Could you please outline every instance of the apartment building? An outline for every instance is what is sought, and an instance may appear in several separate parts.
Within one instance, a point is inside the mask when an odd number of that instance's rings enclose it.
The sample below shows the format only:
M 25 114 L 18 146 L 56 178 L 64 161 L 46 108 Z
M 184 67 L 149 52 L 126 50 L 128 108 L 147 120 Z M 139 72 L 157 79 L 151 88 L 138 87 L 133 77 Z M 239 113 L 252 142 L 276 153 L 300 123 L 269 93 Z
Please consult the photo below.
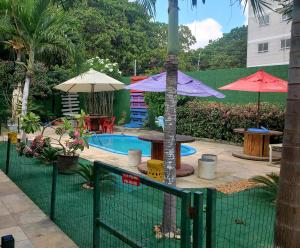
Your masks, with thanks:
M 289 64 L 289 59 L 291 22 L 288 22 L 288 16 L 280 14 L 268 9 L 265 9 L 264 15 L 258 18 L 254 16 L 253 9 L 249 7 L 248 28 L 247 60 L 247 67 L 256 67 L 263 66 L 280 65 Z M 273 8 L 275 9 L 279 6 L 273 5 Z

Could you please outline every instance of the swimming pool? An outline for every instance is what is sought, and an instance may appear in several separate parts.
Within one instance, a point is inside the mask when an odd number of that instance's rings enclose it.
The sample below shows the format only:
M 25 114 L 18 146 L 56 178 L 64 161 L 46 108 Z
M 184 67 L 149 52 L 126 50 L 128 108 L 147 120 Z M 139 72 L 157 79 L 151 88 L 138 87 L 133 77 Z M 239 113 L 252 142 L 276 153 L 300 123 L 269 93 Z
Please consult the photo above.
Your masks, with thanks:
M 147 157 L 151 157 L 151 143 L 149 142 L 138 139 L 136 136 L 122 135 L 100 134 L 94 134 L 89 139 L 89 145 L 95 147 L 111 152 L 126 155 L 128 155 L 128 150 L 133 149 L 140 149 L 142 152 L 142 156 Z M 187 156 L 195 153 L 197 150 L 192 147 L 184 145 L 181 145 L 181 156 Z

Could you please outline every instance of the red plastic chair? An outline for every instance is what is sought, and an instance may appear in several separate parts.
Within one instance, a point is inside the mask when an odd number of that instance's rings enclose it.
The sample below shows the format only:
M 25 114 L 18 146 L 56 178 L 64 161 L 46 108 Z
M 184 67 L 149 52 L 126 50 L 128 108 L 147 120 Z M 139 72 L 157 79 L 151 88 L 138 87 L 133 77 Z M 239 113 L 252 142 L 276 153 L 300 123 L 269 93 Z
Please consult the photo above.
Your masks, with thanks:
M 90 117 L 86 116 L 84 120 L 85 124 L 85 127 L 84 128 L 89 131 L 91 131 L 91 121 Z
M 113 133 L 114 122 L 115 122 L 116 117 L 112 116 L 114 117 L 111 117 L 111 120 L 105 120 L 104 124 L 103 125 L 104 132 L 109 133 Z
M 98 119 L 99 129 L 102 133 L 105 133 L 106 131 L 104 125 L 105 122 L 109 120 L 106 116 L 102 116 Z

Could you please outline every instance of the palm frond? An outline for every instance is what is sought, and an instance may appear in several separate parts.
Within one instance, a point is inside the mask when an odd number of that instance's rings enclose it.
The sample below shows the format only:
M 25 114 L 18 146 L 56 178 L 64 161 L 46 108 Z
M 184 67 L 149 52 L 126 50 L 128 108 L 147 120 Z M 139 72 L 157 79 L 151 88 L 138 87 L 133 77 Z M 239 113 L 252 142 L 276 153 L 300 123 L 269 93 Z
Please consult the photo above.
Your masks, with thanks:
M 142 6 L 149 14 L 150 16 L 155 17 L 156 13 L 156 0 L 137 0 L 136 2 Z
M 89 183 L 93 183 L 94 181 L 95 176 L 94 174 L 93 165 L 89 163 L 79 163 L 78 169 L 77 169 L 76 173 L 80 175 L 82 177 Z M 115 178 L 112 174 L 105 170 L 101 169 L 100 172 L 100 181 L 110 181 L 115 182 Z
M 265 176 L 256 176 L 251 178 L 250 180 L 256 184 L 257 186 L 258 187 L 265 191 L 271 198 L 273 200 L 275 200 L 277 196 L 279 181 L 279 176 L 277 173 L 271 172 L 273 173 L 270 173 Z
M 275 11 L 278 12 L 280 14 L 288 16 L 288 19 L 286 20 L 291 21 L 292 19 L 292 14 L 294 6 L 294 2 L 290 0 L 273 0 L 279 3 L 278 4 L 280 7 Z
M 11 22 L 9 17 L 6 15 L 1 17 L 0 18 L 0 37 L 5 37 L 15 35 L 15 31 L 14 27 Z

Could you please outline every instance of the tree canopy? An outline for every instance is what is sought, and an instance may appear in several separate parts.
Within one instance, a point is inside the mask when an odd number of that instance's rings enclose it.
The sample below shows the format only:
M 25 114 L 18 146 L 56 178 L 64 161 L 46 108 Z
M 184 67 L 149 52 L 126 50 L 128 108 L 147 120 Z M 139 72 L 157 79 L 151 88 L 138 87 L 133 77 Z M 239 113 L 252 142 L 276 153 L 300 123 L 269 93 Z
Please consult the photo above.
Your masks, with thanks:
M 39 104 L 52 98 L 55 93 L 51 87 L 83 71 L 86 60 L 97 57 L 108 59 L 113 63 L 117 63 L 123 76 L 133 75 L 135 59 L 137 63 L 137 74 L 151 74 L 160 72 L 164 70 L 164 65 L 167 54 L 167 24 L 155 22 L 151 16 L 145 11 L 145 6 L 125 0 L 77 0 L 73 1 L 65 0 L 52 0 L 53 5 L 47 15 L 58 13 L 66 19 L 68 27 L 68 36 L 76 46 L 75 58 L 65 53 L 63 49 L 52 49 L 50 54 L 47 46 L 43 51 L 37 46 L 35 58 L 36 62 L 35 71 L 30 97 Z M 236 28 L 218 40 L 213 42 L 203 49 L 191 50 L 191 45 L 195 44 L 196 40 L 187 26 L 179 26 L 180 47 L 179 58 L 179 69 L 185 71 L 198 70 L 198 60 L 200 52 L 201 69 L 236 67 L 241 67 L 245 65 L 246 57 L 246 37 L 247 27 Z M 13 66 L 16 59 L 15 52 L 11 45 L 0 42 L 0 56 L 3 72 L 10 73 L 7 77 L 9 82 L 0 82 L 0 87 L 7 89 L 3 94 L 9 94 L 16 83 L 25 79 L 25 69 L 16 74 L 17 66 Z M 0 41 L 8 40 L 4 35 L 0 37 Z M 23 53 L 21 61 L 26 61 L 27 57 Z M 9 0 L 0 0 L 3 4 Z M 2 24 L 1 29 L 3 30 L 6 26 Z M 2 11 L 1 16 L 6 16 Z
M 224 34 L 223 37 L 211 42 L 204 48 L 197 49 L 197 50 L 192 52 L 193 54 L 193 64 L 197 66 L 199 57 L 200 57 L 200 69 L 214 69 L 225 68 L 244 67 L 246 66 L 247 50 L 247 26 L 243 26 L 232 29 L 229 33 Z

